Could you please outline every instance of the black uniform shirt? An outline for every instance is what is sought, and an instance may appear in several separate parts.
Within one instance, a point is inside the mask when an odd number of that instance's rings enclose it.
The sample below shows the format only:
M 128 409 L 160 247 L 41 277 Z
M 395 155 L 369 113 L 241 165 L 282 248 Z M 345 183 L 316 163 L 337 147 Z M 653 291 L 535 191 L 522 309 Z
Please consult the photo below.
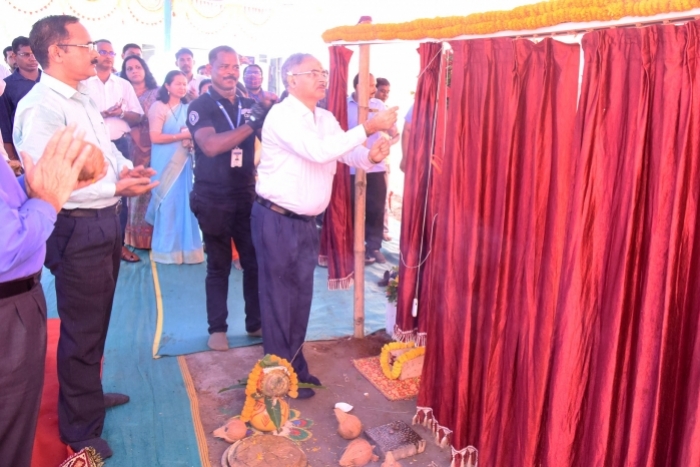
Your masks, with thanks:
M 205 155 L 195 140 L 195 165 L 194 172 L 195 178 L 194 191 L 203 195 L 214 196 L 229 196 L 239 194 L 248 193 L 254 190 L 255 182 L 254 154 L 255 150 L 255 133 L 249 136 L 238 146 L 243 152 L 242 167 L 231 168 L 231 149 L 212 158 Z M 237 97 L 234 103 L 223 97 L 211 87 L 209 92 L 202 95 L 189 104 L 188 112 L 187 125 L 193 137 L 199 129 L 212 126 L 217 134 L 232 130 L 231 125 L 217 103 L 220 102 L 235 127 L 245 124 L 249 115 L 250 109 L 256 102 L 252 99 Z M 239 121 L 239 103 L 241 111 L 241 116 Z
M 4 143 L 11 143 L 13 140 L 12 135 L 16 109 L 19 102 L 33 87 L 41 78 L 42 71 L 39 69 L 39 75 L 36 81 L 31 80 L 24 77 L 17 68 L 13 73 L 4 79 L 6 86 L 4 93 L 0 98 L 0 129 Z

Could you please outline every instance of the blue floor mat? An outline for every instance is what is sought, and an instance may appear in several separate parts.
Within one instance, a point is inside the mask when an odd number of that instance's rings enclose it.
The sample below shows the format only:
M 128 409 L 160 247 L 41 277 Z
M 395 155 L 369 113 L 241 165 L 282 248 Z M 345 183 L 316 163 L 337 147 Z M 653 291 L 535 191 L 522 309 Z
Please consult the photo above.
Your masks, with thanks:
M 103 387 L 106 392 L 120 392 L 130 395 L 131 401 L 123 406 L 108 409 L 103 435 L 114 451 L 114 456 L 106 461 L 106 466 L 122 467 L 153 466 L 173 467 L 200 466 L 201 462 L 189 401 L 177 359 L 152 359 L 152 344 L 155 331 L 156 308 L 150 267 L 147 255 L 140 253 L 141 261 L 137 263 L 122 262 L 105 351 L 103 374 Z M 41 279 L 47 296 L 49 317 L 57 317 L 53 276 L 45 269 Z
M 204 284 L 207 265 L 167 265 L 157 264 L 157 274 L 162 296 L 163 318 L 162 331 L 157 356 L 173 356 L 208 351 L 207 343 L 208 335 Z M 353 289 L 342 291 L 330 291 L 327 287 L 328 269 L 317 267 L 315 272 L 314 293 L 306 341 L 323 340 L 353 335 Z M 377 282 L 383 277 L 384 271 L 398 264 L 398 243 L 386 241 L 383 250 L 388 260 L 385 265 L 373 264 L 365 268 L 365 334 L 385 328 L 385 309 L 386 305 L 385 288 L 377 286 Z M 228 304 L 229 314 L 227 322 L 229 327 L 227 335 L 230 347 L 238 347 L 262 343 L 261 339 L 247 337 L 244 324 L 244 304 L 242 294 L 242 272 L 234 269 L 230 275 Z

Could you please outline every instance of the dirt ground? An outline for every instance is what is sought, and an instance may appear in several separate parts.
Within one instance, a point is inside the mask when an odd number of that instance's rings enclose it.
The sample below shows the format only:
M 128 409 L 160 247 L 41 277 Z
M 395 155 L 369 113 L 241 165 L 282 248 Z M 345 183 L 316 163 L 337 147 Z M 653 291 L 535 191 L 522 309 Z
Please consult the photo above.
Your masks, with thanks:
M 336 433 L 337 424 L 333 411 L 336 402 L 346 402 L 355 407 L 351 413 L 360 418 L 365 428 L 375 427 L 397 420 L 410 424 L 416 408 L 416 400 L 398 401 L 389 401 L 356 370 L 352 363 L 353 359 L 378 355 L 383 344 L 391 340 L 381 331 L 363 339 L 343 338 L 337 340 L 305 343 L 304 353 L 313 374 L 320 378 L 327 389 L 318 389 L 314 397 L 304 400 L 290 400 L 290 408 L 299 410 L 302 417 L 312 419 L 313 425 L 310 429 L 313 438 L 298 444 L 306 452 L 310 467 L 337 466 L 343 451 L 348 443 Z M 241 413 L 245 396 L 243 389 L 236 389 L 220 393 L 218 391 L 235 383 L 246 376 L 257 360 L 263 356 L 261 345 L 231 349 L 225 352 L 205 352 L 187 356 L 186 360 L 197 391 L 202 422 L 207 438 L 211 467 L 220 467 L 222 455 L 229 444 L 213 437 L 212 432 L 231 417 Z M 400 461 L 402 466 L 429 467 L 448 467 L 450 463 L 450 448 L 441 449 L 435 443 L 431 432 L 419 424 L 413 429 L 426 440 L 427 447 L 424 453 Z M 372 467 L 380 466 L 380 461 L 368 463 Z

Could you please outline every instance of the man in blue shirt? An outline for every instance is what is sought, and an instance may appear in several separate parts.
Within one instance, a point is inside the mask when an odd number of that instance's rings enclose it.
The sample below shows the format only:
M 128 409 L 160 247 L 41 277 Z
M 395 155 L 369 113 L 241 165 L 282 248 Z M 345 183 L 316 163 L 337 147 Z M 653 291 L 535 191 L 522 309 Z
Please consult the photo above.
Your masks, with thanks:
M 5 79 L 6 85 L 5 91 L 0 99 L 0 129 L 6 152 L 11 159 L 19 159 L 12 142 L 12 132 L 17 104 L 32 88 L 41 78 L 41 71 L 38 63 L 32 51 L 28 37 L 19 36 L 13 40 L 12 45 L 17 67 L 13 73 Z
M 42 393 L 46 347 L 46 304 L 39 277 L 46 250 L 46 241 L 53 230 L 57 214 L 74 189 L 80 188 L 91 181 L 77 185 L 78 176 L 92 149 L 74 136 L 75 125 L 57 131 L 47 145 L 39 162 L 35 166 L 29 156 L 25 158 L 26 175 L 17 179 L 7 163 L 0 160 L 0 231 L 0 297 L 0 443 L 0 457 L 3 466 L 30 467 L 33 444 Z

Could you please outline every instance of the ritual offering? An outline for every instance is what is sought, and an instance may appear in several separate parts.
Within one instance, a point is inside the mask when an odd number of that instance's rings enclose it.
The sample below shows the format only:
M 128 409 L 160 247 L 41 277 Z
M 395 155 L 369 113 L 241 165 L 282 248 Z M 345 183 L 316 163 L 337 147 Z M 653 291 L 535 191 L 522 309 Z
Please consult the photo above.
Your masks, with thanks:
M 230 418 L 225 425 L 217 429 L 213 433 L 213 435 L 218 438 L 223 439 L 229 443 L 233 443 L 245 437 L 248 429 L 245 423 L 238 418 Z
M 375 444 L 383 457 L 387 457 L 390 453 L 393 459 L 401 459 L 419 454 L 425 451 L 426 445 L 426 441 L 407 424 L 402 421 L 395 421 L 388 424 L 372 428 L 365 430 L 365 434 L 369 440 Z
M 334 411 L 339 424 L 338 429 L 338 434 L 343 438 L 349 440 L 357 438 L 362 433 L 362 424 L 358 417 L 348 414 L 339 408 L 335 408 Z
M 391 452 L 390 452 L 386 454 L 384 462 L 381 465 L 381 467 L 401 467 L 401 464 L 396 460 Z
M 387 378 L 403 380 L 421 376 L 425 352 L 425 347 L 416 347 L 414 342 L 392 342 L 383 346 L 380 356 L 380 363 L 382 371 Z
M 347 446 L 339 462 L 340 467 L 362 467 L 371 461 L 375 461 L 379 459 L 373 452 L 373 448 L 366 439 L 355 439 Z
M 294 442 L 285 437 L 268 435 L 257 435 L 240 440 L 228 448 L 223 454 L 221 463 L 222 467 L 307 467 L 308 463 L 306 455 Z

